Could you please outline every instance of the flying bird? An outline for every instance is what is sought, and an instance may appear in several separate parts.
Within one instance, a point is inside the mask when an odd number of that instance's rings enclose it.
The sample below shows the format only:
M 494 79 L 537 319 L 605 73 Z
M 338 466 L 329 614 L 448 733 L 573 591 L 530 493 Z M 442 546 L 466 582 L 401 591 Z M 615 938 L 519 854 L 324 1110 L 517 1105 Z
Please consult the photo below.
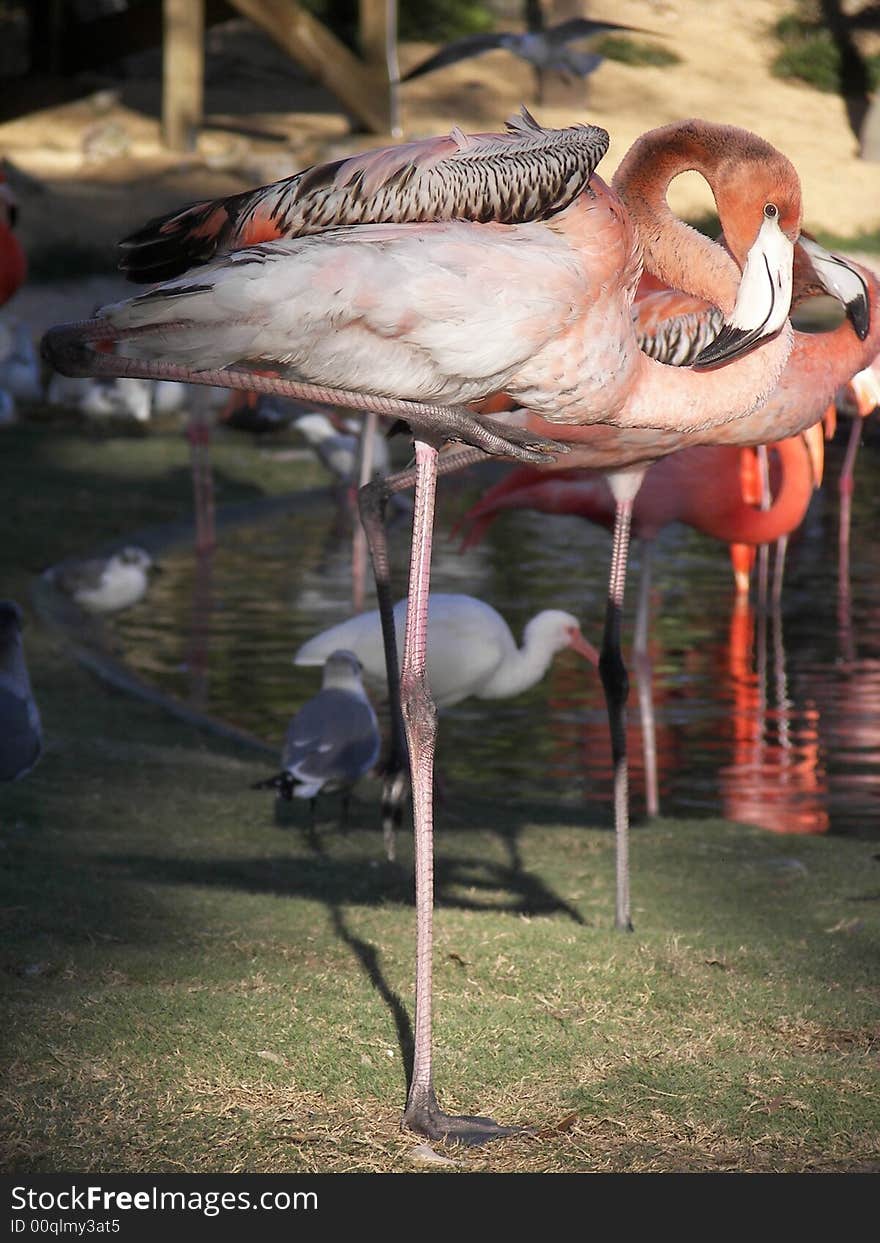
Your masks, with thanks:
M 574 18 L 549 27 L 530 29 L 524 32 L 501 31 L 472 34 L 453 41 L 403 75 L 400 82 L 407 82 L 465 59 L 477 57 L 493 50 L 502 49 L 509 51 L 533 67 L 537 75 L 539 103 L 544 74 L 555 71 L 567 80 L 587 77 L 598 68 L 604 58 L 596 53 L 576 50 L 569 45 L 608 31 L 650 34 L 654 32 L 612 22 L 594 21 L 584 18 Z
M 0 601 L 0 781 L 12 781 L 26 775 L 36 764 L 42 752 L 42 729 L 39 711 L 33 695 L 25 658 L 21 632 L 22 626 L 22 611 L 14 601 Z
M 325 658 L 321 691 L 301 707 L 289 724 L 282 752 L 282 770 L 276 776 L 255 784 L 254 788 L 275 788 L 283 799 L 309 798 L 313 818 L 318 794 L 343 791 L 343 823 L 352 787 L 374 767 L 378 758 L 381 739 L 378 721 L 363 686 L 361 662 L 353 652 L 337 648 Z

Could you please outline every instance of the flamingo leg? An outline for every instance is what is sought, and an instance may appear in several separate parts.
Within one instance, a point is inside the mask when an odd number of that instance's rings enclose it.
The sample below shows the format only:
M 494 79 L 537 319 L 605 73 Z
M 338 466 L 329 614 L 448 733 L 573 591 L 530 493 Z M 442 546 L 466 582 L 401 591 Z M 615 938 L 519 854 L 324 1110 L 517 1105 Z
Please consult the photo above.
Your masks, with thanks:
M 760 507 L 762 511 L 768 510 L 772 502 L 770 488 L 769 463 L 766 445 L 761 445 L 756 447 L 756 454 L 759 468 L 761 496 Z M 766 543 L 758 546 L 758 597 L 761 610 L 766 609 L 769 573 L 769 548 Z
M 43 338 L 41 349 L 44 358 L 63 374 L 80 377 L 100 375 L 162 379 L 276 395 L 289 398 L 365 410 L 406 420 L 414 429 L 437 441 L 462 441 L 488 453 L 529 462 L 551 462 L 557 454 L 569 452 L 568 446 L 478 413 L 465 406 L 446 406 L 361 393 L 292 381 L 235 368 L 194 371 L 166 361 L 138 359 L 93 348 L 96 343 L 115 342 L 145 334 L 137 328 L 119 334 L 104 320 L 87 320 L 51 328 Z M 165 324 L 163 331 L 172 332 L 179 324 Z
M 384 765 L 382 808 L 383 837 L 388 859 L 393 860 L 396 854 L 395 833 L 408 792 L 407 751 L 403 722 L 400 710 L 400 674 L 393 611 L 393 599 L 385 522 L 387 505 L 391 495 L 415 486 L 417 469 L 408 468 L 385 478 L 365 484 L 358 492 L 359 511 L 373 569 L 383 641 L 391 718 L 391 738 L 389 755 Z M 463 448 L 441 456 L 437 465 L 437 475 L 453 473 L 475 463 L 486 460 L 486 454 L 476 448 Z
M 774 608 L 778 609 L 781 605 L 781 601 L 784 578 L 784 573 L 789 535 L 783 535 L 778 538 L 776 545 L 771 602 Z
M 627 671 L 623 660 L 621 638 L 623 604 L 633 504 L 645 473 L 645 467 L 609 473 L 607 477 L 616 503 L 611 568 L 599 668 L 609 720 L 613 769 L 613 789 L 616 856 L 616 885 L 615 924 L 618 929 L 631 931 L 629 871 L 629 804 L 626 735 L 626 704 L 629 688 Z
M 648 816 L 657 816 L 659 812 L 659 793 L 657 763 L 656 732 L 653 699 L 653 673 L 648 646 L 650 607 L 651 574 L 653 557 L 653 541 L 644 538 L 641 543 L 642 559 L 642 570 L 633 649 L 633 659 L 636 670 L 642 731 L 646 792 L 646 807 Z
M 201 394 L 194 393 L 191 413 L 187 423 L 186 434 L 190 447 L 190 457 L 192 476 L 196 535 L 195 544 L 197 554 L 212 550 L 215 545 L 214 499 L 212 470 L 210 460 L 210 440 L 211 434 L 210 417 L 201 404 Z
M 851 508 L 854 483 L 854 469 L 862 432 L 862 421 L 860 417 L 853 417 L 844 460 L 838 481 L 839 499 L 839 565 L 838 590 L 842 608 L 848 607 L 850 588 L 850 548 Z
M 353 533 L 352 554 L 352 595 L 354 613 L 363 612 L 366 584 L 366 571 L 367 549 L 366 538 L 362 522 L 355 521 Z M 360 441 L 358 488 L 362 488 L 370 481 L 373 472 L 374 442 L 379 416 L 374 412 L 368 412 L 363 419 Z
M 439 1108 L 433 1085 L 432 1060 L 433 831 L 433 767 L 437 728 L 437 712 L 426 677 L 427 630 L 431 556 L 438 452 L 433 446 L 419 439 L 415 440 L 416 472 L 413 532 L 406 627 L 401 672 L 401 705 L 410 757 L 414 815 L 416 914 L 417 923 L 416 984 L 413 1069 L 402 1125 L 432 1139 L 445 1139 L 464 1144 L 478 1144 L 516 1132 L 517 1128 L 502 1127 L 489 1118 L 445 1115 Z

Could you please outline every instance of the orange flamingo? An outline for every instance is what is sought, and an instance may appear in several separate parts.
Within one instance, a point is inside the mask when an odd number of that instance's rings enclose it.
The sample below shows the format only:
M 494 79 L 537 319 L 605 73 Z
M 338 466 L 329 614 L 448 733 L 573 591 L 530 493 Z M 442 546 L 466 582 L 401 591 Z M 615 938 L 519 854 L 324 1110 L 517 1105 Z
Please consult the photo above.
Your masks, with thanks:
M 801 227 L 799 178 L 786 158 L 750 132 L 694 120 L 664 127 L 638 139 L 608 186 L 593 173 L 609 139 L 593 126 L 547 131 L 524 112 L 502 136 L 453 134 L 328 164 L 233 199 L 195 206 L 149 225 L 127 242 L 129 274 L 166 283 L 102 312 L 97 320 L 51 330 L 43 347 L 58 369 L 75 372 L 105 370 L 267 391 L 403 416 L 415 430 L 416 486 L 408 614 L 401 679 L 403 712 L 411 764 L 416 847 L 417 969 L 414 1063 L 404 1121 L 420 1133 L 475 1143 L 508 1131 L 487 1120 L 447 1117 L 436 1104 L 431 1061 L 432 775 L 437 718 L 425 677 L 425 635 L 438 446 L 449 439 L 523 460 L 541 460 L 565 442 L 612 474 L 617 517 L 601 668 L 614 740 L 618 856 L 617 923 L 630 927 L 626 851 L 627 809 L 625 751 L 621 738 L 627 684 L 620 649 L 620 615 L 632 503 L 647 463 L 689 442 L 751 443 L 776 438 L 772 425 L 744 441 L 729 430 L 749 421 L 776 385 L 793 344 L 789 313 L 794 245 Z M 721 307 L 725 326 L 689 367 L 665 367 L 641 351 L 630 310 L 643 263 L 666 283 Z M 701 237 L 671 214 L 664 197 L 671 178 L 688 168 L 701 172 L 713 189 L 729 250 Z M 479 414 L 467 404 L 504 390 L 529 412 L 524 428 Z M 91 345 L 105 336 L 121 340 L 130 357 L 97 353 Z M 282 372 L 280 380 L 251 373 L 267 367 Z M 396 659 L 389 614 L 389 659 Z
M 798 714 L 797 738 L 791 736 L 792 705 L 786 692 L 780 610 L 777 605 L 772 612 L 774 662 L 778 687 L 776 705 L 767 705 L 766 614 L 759 615 L 761 630 L 756 637 L 756 617 L 746 597 L 738 596 L 732 611 L 727 649 L 727 673 L 732 695 L 730 718 L 732 749 L 731 761 L 723 766 L 717 777 L 725 816 L 779 833 L 816 834 L 828 831 L 828 783 L 821 752 L 818 706 L 809 701 Z M 757 646 L 757 673 L 753 671 L 753 654 Z

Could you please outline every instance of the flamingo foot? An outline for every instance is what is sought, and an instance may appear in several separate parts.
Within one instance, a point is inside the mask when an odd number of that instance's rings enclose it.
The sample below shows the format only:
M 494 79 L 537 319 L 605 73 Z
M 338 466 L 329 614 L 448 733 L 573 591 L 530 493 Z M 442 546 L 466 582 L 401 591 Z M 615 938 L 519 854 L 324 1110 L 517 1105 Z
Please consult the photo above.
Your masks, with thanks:
M 477 1146 L 500 1138 L 535 1134 L 531 1128 L 512 1126 L 503 1126 L 488 1117 L 461 1115 L 447 1115 L 439 1108 L 433 1088 L 423 1089 L 412 1088 L 402 1120 L 402 1127 L 435 1141 L 442 1141 L 469 1146 Z

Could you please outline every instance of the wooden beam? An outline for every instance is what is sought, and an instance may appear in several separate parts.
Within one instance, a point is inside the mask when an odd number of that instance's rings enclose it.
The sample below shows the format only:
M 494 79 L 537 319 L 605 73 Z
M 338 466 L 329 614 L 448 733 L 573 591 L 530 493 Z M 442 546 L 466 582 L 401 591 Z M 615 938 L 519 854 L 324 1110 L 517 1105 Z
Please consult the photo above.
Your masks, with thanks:
M 332 91 L 355 119 L 373 132 L 387 132 L 390 127 L 389 96 L 384 76 L 362 62 L 321 23 L 293 0 L 230 0 L 239 11 L 271 36 L 286 53 L 298 61 L 315 78 Z
M 205 40 L 204 36 L 205 0 L 163 0 L 163 53 L 162 136 L 164 144 L 173 152 L 194 151 L 203 114 Z

